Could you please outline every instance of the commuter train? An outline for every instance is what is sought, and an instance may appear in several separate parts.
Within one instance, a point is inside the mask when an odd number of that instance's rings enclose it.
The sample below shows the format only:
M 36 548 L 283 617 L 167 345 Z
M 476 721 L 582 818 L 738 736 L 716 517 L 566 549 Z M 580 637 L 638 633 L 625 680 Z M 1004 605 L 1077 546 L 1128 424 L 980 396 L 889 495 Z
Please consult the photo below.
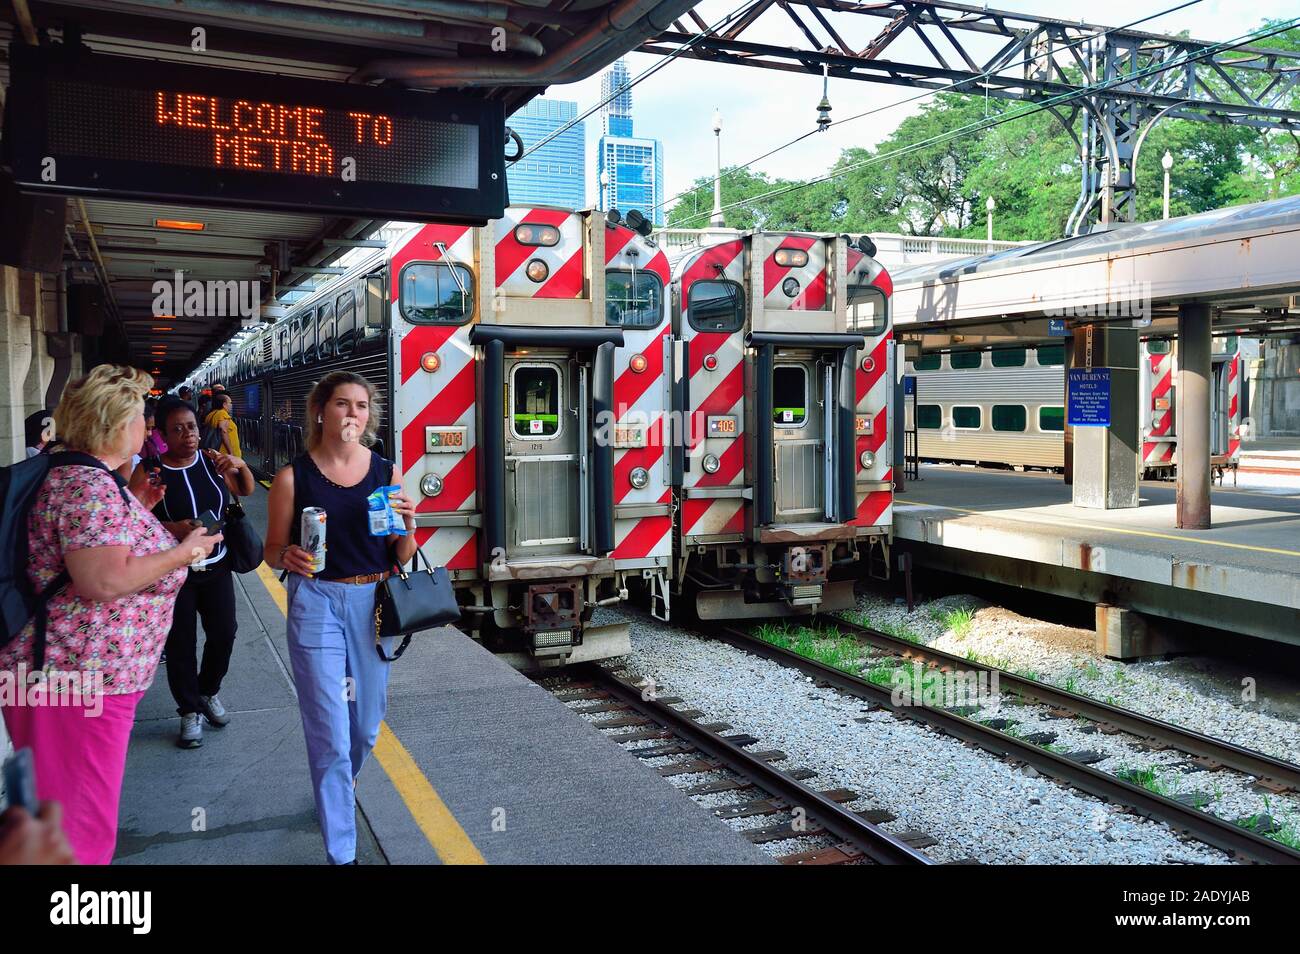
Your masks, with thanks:
M 640 215 L 516 207 L 481 228 L 435 224 L 414 226 L 185 382 L 198 389 L 225 384 L 248 462 L 268 476 L 304 450 L 305 398 L 313 383 L 334 369 L 363 373 L 380 391 L 379 451 L 394 460 L 404 489 L 417 503 L 417 540 L 430 562 L 448 567 L 471 632 L 522 669 L 616 656 L 631 650 L 627 625 L 593 625 L 593 610 L 643 592 L 654 615 L 668 619 L 675 595 L 702 596 L 706 616 L 801 614 L 845 605 L 845 587 L 828 579 L 866 553 L 888 554 L 892 495 L 888 448 L 888 275 L 848 237 L 739 232 L 716 246 L 693 249 L 672 267 Z
M 910 428 L 916 431 L 918 454 L 921 460 L 1057 470 L 1064 469 L 1064 344 L 930 354 L 906 363 L 907 374 L 916 374 L 916 403 L 905 406 Z M 1175 472 L 1177 460 L 1176 396 L 1177 344 L 1166 339 L 1154 338 L 1141 342 L 1139 356 L 1139 405 L 1142 466 L 1145 477 L 1168 477 Z M 1214 338 L 1212 358 L 1211 457 L 1216 468 L 1235 467 L 1241 455 L 1242 393 L 1242 364 L 1237 337 Z

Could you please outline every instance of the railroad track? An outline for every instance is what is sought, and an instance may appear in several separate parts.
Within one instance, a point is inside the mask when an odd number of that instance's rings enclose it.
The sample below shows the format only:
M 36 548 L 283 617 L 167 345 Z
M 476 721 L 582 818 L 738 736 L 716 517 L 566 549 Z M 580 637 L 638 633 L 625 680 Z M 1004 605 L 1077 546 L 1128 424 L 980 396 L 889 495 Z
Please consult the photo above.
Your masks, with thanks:
M 612 717 L 592 724 L 599 728 L 629 729 L 608 738 L 623 744 L 655 741 L 660 744 L 630 750 L 639 757 L 695 756 L 659 769 L 662 775 L 671 776 L 728 770 L 740 777 L 683 789 L 689 795 L 758 789 L 757 793 L 736 796 L 743 800 L 711 810 L 721 820 L 788 813 L 798 820 L 743 832 L 753 841 L 774 841 L 827 835 L 837 843 L 833 847 L 798 852 L 779 857 L 780 862 L 793 865 L 860 863 L 923 865 L 936 863 L 906 839 L 923 843 L 918 834 L 896 835 L 878 827 L 893 816 L 883 812 L 856 812 L 844 806 L 859 796 L 845 788 L 820 791 L 802 782 L 816 774 L 806 770 L 785 771 L 773 764 L 784 759 L 784 753 L 747 751 L 759 740 L 744 734 L 722 735 L 731 726 L 696 722 L 697 712 L 673 708 L 681 699 L 655 697 L 605 666 L 591 663 L 571 667 L 567 673 L 573 681 L 551 691 L 576 690 L 562 699 L 567 703 L 582 702 L 580 713 L 612 713 Z
M 1300 852 L 1226 820 L 1158 794 L 1126 780 L 966 717 L 959 712 L 909 698 L 897 702 L 891 689 L 769 643 L 737 627 L 721 626 L 704 635 L 801 672 L 819 683 L 881 707 L 901 717 L 912 719 L 995 755 L 1033 767 L 1038 772 L 1101 799 L 1125 806 L 1137 813 L 1232 855 L 1239 861 L 1279 864 L 1300 864 Z M 1240 747 L 1026 679 L 849 623 L 836 617 L 836 625 L 867 642 L 902 656 L 955 670 L 995 672 L 1015 692 L 1073 715 L 1083 715 L 1157 741 L 1177 739 L 1196 758 L 1225 765 L 1257 776 L 1254 767 L 1273 784 L 1284 785 L 1294 776 L 1295 766 Z

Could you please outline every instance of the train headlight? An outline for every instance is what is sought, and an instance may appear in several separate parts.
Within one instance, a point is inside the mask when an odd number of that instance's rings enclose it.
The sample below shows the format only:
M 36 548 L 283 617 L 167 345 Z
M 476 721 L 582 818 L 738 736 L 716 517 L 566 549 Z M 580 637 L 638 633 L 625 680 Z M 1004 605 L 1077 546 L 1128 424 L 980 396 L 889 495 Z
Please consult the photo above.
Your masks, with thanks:
M 528 262 L 526 269 L 526 274 L 528 278 L 534 282 L 539 283 L 545 280 L 549 274 L 549 267 L 543 260 L 535 258 Z
M 720 467 L 720 462 L 717 456 L 712 454 L 707 454 L 703 459 L 702 464 L 704 471 L 709 474 L 716 473 Z
M 808 252 L 804 250 L 786 247 L 776 249 L 773 257 L 776 265 L 783 267 L 795 267 L 802 268 L 808 264 Z
M 799 294 L 800 288 L 800 283 L 795 277 L 787 277 L 782 283 L 782 290 L 787 297 L 794 298 Z
M 629 482 L 634 489 L 643 489 L 648 485 L 649 479 L 649 474 L 647 469 L 643 467 L 636 467 L 631 470 L 629 474 Z
M 558 228 L 554 226 L 525 223 L 516 226 L 513 233 L 515 240 L 522 245 L 531 246 L 553 247 L 559 243 L 561 235 Z
M 876 459 L 874 453 L 869 450 L 864 450 L 860 456 L 860 461 L 864 469 L 869 469 L 873 467 Z
M 427 372 L 436 372 L 439 368 L 441 363 L 439 355 L 433 352 L 429 352 L 422 355 L 420 363 L 422 368 Z
M 434 497 L 441 493 L 443 486 L 443 480 L 438 474 L 430 473 L 425 475 L 420 479 L 419 487 L 422 494 L 427 497 Z

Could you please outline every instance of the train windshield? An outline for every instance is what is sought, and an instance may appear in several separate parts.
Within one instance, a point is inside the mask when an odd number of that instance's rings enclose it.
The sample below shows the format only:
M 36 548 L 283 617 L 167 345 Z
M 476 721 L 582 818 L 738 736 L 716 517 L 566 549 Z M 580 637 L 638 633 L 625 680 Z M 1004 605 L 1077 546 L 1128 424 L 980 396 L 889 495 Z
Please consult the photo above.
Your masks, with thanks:
M 744 325 L 743 291 L 737 283 L 725 280 L 699 280 L 691 284 L 688 296 L 687 313 L 689 322 L 696 331 L 736 332 Z
M 606 273 L 606 313 L 607 325 L 613 326 L 650 328 L 658 326 L 662 319 L 662 283 L 658 276 L 652 272 L 611 271 Z
M 870 336 L 883 334 L 887 326 L 887 305 L 885 296 L 879 288 L 869 284 L 855 283 L 848 286 L 848 330 Z
M 401 292 L 399 302 L 402 315 L 407 321 L 418 324 L 462 324 L 470 320 L 474 307 L 474 291 L 473 274 L 463 265 L 440 262 L 433 263 L 421 262 L 408 264 L 401 272 Z

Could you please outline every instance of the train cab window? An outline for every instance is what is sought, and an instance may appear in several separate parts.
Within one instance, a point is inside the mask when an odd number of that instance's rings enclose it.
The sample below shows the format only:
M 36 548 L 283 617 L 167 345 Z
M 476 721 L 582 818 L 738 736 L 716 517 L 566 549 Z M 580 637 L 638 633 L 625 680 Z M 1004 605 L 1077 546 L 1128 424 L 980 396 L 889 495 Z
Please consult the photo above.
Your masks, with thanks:
M 996 368 L 1009 367 L 1022 367 L 1026 365 L 1026 349 L 1022 348 L 992 350 L 991 359 L 992 366 Z
M 744 293 L 740 285 L 732 281 L 720 280 L 699 280 L 691 284 L 688 295 L 687 312 L 689 323 L 696 331 L 733 332 L 740 330 L 744 323 Z
M 327 303 L 317 310 L 317 355 L 321 358 L 334 355 L 335 350 L 335 325 L 334 308 L 331 303 Z
M 887 325 L 887 303 L 883 292 L 877 287 L 867 284 L 851 284 L 848 289 L 847 306 L 848 330 L 868 336 L 876 336 L 885 332 Z
M 1170 339 L 1149 339 L 1146 343 L 1148 354 L 1161 355 L 1170 353 L 1172 344 Z
M 520 439 L 545 439 L 554 437 L 559 433 L 562 402 L 561 372 L 555 365 L 519 364 L 514 367 L 511 377 L 511 426 L 513 437 Z
M 419 262 L 406 265 L 401 271 L 399 304 L 402 316 L 413 324 L 465 324 L 472 318 L 474 307 L 474 278 L 472 272 L 463 265 L 445 262 Z
M 808 401 L 807 374 L 806 369 L 799 365 L 777 365 L 773 372 L 773 423 L 779 427 L 802 427 L 806 421 Z
M 635 272 L 635 282 L 632 271 L 606 272 L 606 322 L 609 326 L 652 328 L 658 326 L 663 319 L 662 296 L 662 283 L 658 275 L 648 271 Z
M 1064 365 L 1064 345 L 1052 345 L 1048 346 L 1041 346 L 1036 349 L 1037 358 L 1037 362 L 1040 367 L 1053 366 L 1060 366 Z
M 920 356 L 912 362 L 915 371 L 930 371 L 939 370 L 941 363 L 941 354 L 929 354 Z
M 916 425 L 918 429 L 928 429 L 939 430 L 942 424 L 942 411 L 940 405 L 934 404 L 916 406 Z
M 1045 406 L 1039 408 L 1038 419 L 1039 430 L 1045 432 L 1054 431 L 1059 432 L 1064 431 L 1065 421 L 1064 407 L 1059 406 Z
M 979 430 L 982 426 L 982 409 L 978 406 L 953 406 L 952 411 L 953 427 L 960 430 Z
M 1225 336 L 1223 337 L 1217 337 L 1212 340 L 1212 354 L 1236 354 L 1238 347 L 1238 336 Z
M 335 337 L 337 353 L 344 354 L 350 351 L 356 330 L 356 298 L 354 293 L 350 290 L 338 296 L 336 300 L 336 324 Z
M 982 353 L 978 352 L 955 352 L 949 354 L 949 364 L 952 369 L 957 370 L 975 369 L 980 367 L 982 362 Z
M 999 431 L 1022 432 L 1026 430 L 1027 411 L 1025 407 L 1020 405 L 993 405 L 991 413 L 991 420 L 993 431 Z

